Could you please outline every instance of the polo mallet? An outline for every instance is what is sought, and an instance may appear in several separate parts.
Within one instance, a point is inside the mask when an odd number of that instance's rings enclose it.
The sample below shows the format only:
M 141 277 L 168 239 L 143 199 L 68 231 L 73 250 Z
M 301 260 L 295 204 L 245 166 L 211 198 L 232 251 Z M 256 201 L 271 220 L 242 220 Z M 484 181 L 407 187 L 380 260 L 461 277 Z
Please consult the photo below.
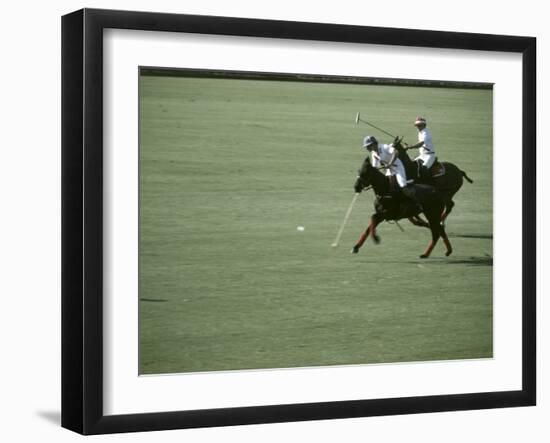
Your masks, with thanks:
M 355 122 L 357 125 L 360 121 L 361 122 L 376 129 L 381 132 L 395 139 L 397 137 L 393 135 L 392 134 L 365 120 L 361 119 L 360 114 L 360 112 L 357 112 Z
M 339 243 L 340 239 L 348 220 L 350 216 L 354 205 L 359 195 L 359 193 L 355 193 L 352 200 L 346 213 L 343 221 L 340 227 L 336 237 L 334 241 L 331 246 L 333 247 L 337 247 Z

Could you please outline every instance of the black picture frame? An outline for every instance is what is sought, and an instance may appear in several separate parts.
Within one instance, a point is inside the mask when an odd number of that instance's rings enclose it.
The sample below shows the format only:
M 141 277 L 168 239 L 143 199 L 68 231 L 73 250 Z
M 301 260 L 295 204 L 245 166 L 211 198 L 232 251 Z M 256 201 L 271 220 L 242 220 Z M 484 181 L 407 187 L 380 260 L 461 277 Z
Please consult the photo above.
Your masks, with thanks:
M 64 16 L 62 20 L 62 426 L 83 434 L 96 434 L 311 420 L 524 406 L 536 405 L 536 61 L 536 38 L 525 37 L 401 29 L 173 14 L 83 9 Z M 523 83 L 522 112 L 523 203 L 522 214 L 522 389 L 515 391 L 467 393 L 463 394 L 263 406 L 105 416 L 103 412 L 103 345 L 102 341 L 103 315 L 102 283 L 103 255 L 103 144 L 103 30 L 108 28 L 323 41 L 509 52 L 522 54 Z

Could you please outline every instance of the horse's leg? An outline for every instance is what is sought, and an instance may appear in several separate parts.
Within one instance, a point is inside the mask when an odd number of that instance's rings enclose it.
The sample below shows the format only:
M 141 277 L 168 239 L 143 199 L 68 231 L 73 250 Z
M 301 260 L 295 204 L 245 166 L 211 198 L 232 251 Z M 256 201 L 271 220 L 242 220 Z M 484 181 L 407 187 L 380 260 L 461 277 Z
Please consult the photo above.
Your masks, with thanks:
M 417 216 L 410 217 L 408 218 L 411 223 L 417 226 L 429 228 L 429 223 L 428 223 L 422 219 L 423 218 L 419 215 L 415 215 Z
M 380 223 L 375 213 L 371 218 L 370 223 L 366 230 L 362 233 L 357 243 L 353 247 L 351 253 L 358 253 L 360 248 L 361 248 L 366 240 L 371 233 L 376 244 L 380 242 L 379 238 L 376 234 L 375 229 L 376 225 Z
M 376 212 L 371 218 L 371 222 L 370 226 L 371 230 L 371 235 L 375 243 L 378 244 L 380 243 L 380 239 L 378 235 L 376 233 L 376 227 L 382 220 L 379 215 Z
M 452 211 L 452 210 L 455 205 L 455 203 L 451 200 L 449 200 L 446 204 L 442 214 L 441 217 L 441 223 L 444 223 L 446 219 Z
M 446 252 L 445 254 L 446 256 L 450 256 L 452 254 L 453 250 L 452 246 L 445 231 L 444 225 L 440 225 L 440 234 L 446 248 Z
M 440 236 L 441 227 L 439 223 L 439 219 L 440 209 L 435 209 L 437 210 L 432 212 L 431 210 L 429 214 L 425 213 L 427 217 L 430 224 L 430 228 L 432 236 L 432 238 L 427 248 L 424 253 L 419 258 L 428 258 L 433 250 Z
M 369 225 L 366 230 L 362 233 L 359 239 L 352 249 L 351 252 L 357 254 L 364 243 L 368 237 L 370 233 L 371 228 L 369 223 Z

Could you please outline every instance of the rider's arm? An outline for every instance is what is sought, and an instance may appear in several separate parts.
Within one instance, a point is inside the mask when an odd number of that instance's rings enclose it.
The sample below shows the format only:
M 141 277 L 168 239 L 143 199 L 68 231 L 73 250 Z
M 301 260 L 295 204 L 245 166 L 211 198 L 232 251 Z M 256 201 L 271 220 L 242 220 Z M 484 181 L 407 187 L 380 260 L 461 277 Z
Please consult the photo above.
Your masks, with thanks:
M 397 149 L 395 149 L 393 145 L 389 145 L 388 153 L 392 154 L 391 155 L 391 156 L 388 166 L 392 166 L 395 162 L 398 157 L 398 153 L 399 154 Z
M 413 145 L 409 145 L 405 144 L 405 147 L 408 149 L 416 149 L 422 147 L 424 145 L 424 141 L 421 141 Z
M 418 135 L 418 139 L 419 139 L 418 143 L 417 143 L 413 145 L 405 145 L 407 149 L 416 149 L 422 147 L 424 144 L 424 139 L 425 135 L 424 132 L 420 132 Z

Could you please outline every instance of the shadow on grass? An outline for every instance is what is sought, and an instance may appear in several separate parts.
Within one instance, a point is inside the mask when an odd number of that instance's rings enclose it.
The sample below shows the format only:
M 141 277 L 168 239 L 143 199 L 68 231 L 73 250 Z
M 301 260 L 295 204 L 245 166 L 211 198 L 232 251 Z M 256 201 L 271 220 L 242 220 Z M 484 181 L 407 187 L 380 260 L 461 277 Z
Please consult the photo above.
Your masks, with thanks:
M 141 298 L 138 300 L 145 302 L 163 303 L 168 301 L 169 300 L 163 299 L 155 299 L 145 298 Z
M 446 260 L 441 260 L 441 262 L 451 265 L 456 264 L 461 264 L 469 266 L 493 266 L 493 257 L 488 255 L 479 257 L 473 256 L 462 258 Z
M 448 237 L 455 238 L 461 238 L 482 239 L 493 239 L 493 235 L 491 234 L 464 234 L 452 233 L 448 233 Z
M 472 266 L 493 266 L 493 257 L 488 254 L 481 256 L 457 257 L 435 257 L 433 256 L 427 259 L 409 260 L 397 261 L 399 260 L 377 260 L 372 263 L 380 263 L 398 265 L 410 264 L 419 265 L 422 267 L 428 266 L 432 264 L 461 265 Z

